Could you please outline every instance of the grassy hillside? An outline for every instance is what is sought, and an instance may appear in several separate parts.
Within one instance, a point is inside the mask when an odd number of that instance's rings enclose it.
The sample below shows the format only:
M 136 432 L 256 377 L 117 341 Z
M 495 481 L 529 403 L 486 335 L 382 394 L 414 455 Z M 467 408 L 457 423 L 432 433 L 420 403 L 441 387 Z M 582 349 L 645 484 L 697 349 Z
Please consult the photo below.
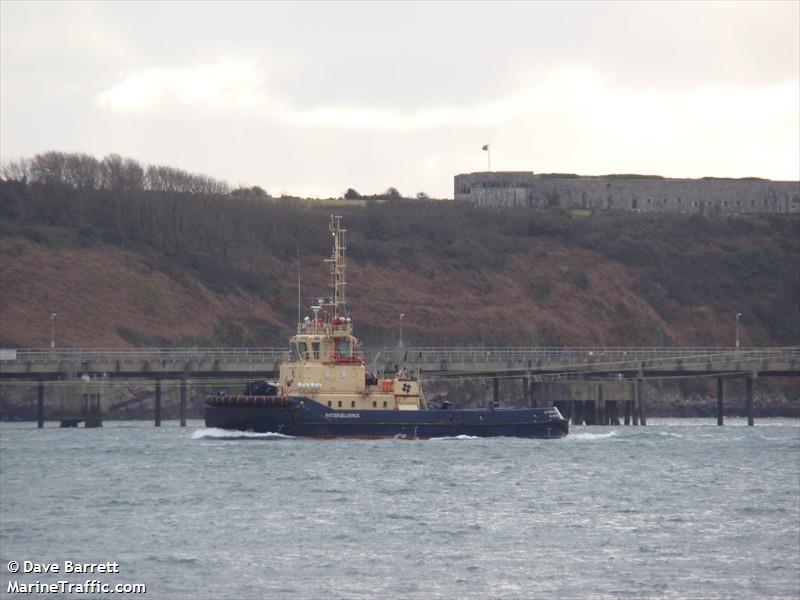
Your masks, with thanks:
M 78 190 L 68 186 L 0 182 L 0 345 L 46 347 L 50 338 L 50 311 L 58 312 L 56 337 L 58 346 L 205 345 L 283 345 L 297 315 L 297 252 L 300 256 L 303 298 L 328 291 L 328 274 L 322 259 L 331 252 L 327 224 L 331 210 L 343 215 L 348 234 L 350 305 L 361 339 L 370 344 L 397 343 L 399 314 L 404 312 L 404 338 L 408 344 L 565 345 L 733 345 L 736 312 L 742 312 L 741 338 L 744 345 L 798 345 L 800 218 L 796 215 L 707 218 L 699 216 L 616 214 L 574 216 L 561 211 L 493 210 L 451 202 L 399 200 L 336 206 L 257 197 L 140 191 Z

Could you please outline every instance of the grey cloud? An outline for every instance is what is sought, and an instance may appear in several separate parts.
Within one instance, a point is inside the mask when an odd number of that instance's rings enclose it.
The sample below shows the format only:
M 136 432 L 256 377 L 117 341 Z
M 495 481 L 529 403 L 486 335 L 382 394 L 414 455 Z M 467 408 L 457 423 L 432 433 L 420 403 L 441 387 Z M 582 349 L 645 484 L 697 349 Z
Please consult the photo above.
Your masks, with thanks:
M 491 140 L 497 168 L 597 172 L 641 169 L 676 176 L 707 175 L 797 177 L 799 124 L 797 90 L 800 68 L 800 5 L 796 3 L 262 3 L 4 3 L 0 6 L 0 146 L 4 156 L 18 156 L 52 148 L 101 154 L 114 151 L 219 177 L 274 188 L 283 186 L 340 192 L 348 186 L 375 192 L 393 185 L 404 191 L 450 195 L 453 172 L 483 169 L 481 145 Z M 147 73 L 161 89 L 145 110 L 113 102 L 113 89 Z M 229 81 L 212 70 L 218 64 L 242 64 L 253 73 Z M 191 84 L 220 76 L 216 90 Z M 709 102 L 724 103 L 718 111 Z

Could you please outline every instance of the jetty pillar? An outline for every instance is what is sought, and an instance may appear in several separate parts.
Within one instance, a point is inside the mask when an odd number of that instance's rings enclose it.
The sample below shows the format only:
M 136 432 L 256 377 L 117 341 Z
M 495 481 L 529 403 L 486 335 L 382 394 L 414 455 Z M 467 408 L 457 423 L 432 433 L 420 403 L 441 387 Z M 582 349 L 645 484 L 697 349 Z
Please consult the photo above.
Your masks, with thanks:
M 89 428 L 102 427 L 102 393 L 98 391 L 96 392 L 90 392 L 84 395 L 86 417 L 84 423 L 84 428 Z M 91 389 L 100 389 L 98 388 L 88 388 Z
M 579 401 L 575 401 L 571 403 L 573 407 L 572 412 L 572 425 L 582 425 L 584 421 L 583 410 L 583 403 Z
M 180 383 L 180 426 L 185 428 L 186 424 L 187 400 L 187 383 L 186 379 L 182 379 Z
M 645 384 L 646 380 L 643 378 L 639 378 L 637 381 L 637 387 L 636 385 L 638 399 L 639 413 L 639 421 L 642 426 L 646 426 L 646 395 Z
M 155 400 L 154 404 L 155 412 L 155 426 L 160 428 L 161 424 L 161 380 L 156 378 L 155 385 Z
M 624 403 L 624 425 L 628 426 L 632 425 L 631 424 L 632 401 L 626 400 Z
M 748 422 L 748 426 L 754 426 L 753 401 L 753 388 L 754 378 L 750 376 L 746 378 L 746 410 Z
M 43 428 L 44 426 L 45 415 L 44 414 L 44 407 L 45 389 L 43 381 L 39 381 L 37 388 L 37 428 Z
M 610 425 L 619 426 L 620 422 L 617 410 L 617 400 L 610 400 L 606 402 L 607 412 L 607 422 L 606 424 Z
M 530 382 L 530 402 L 529 406 L 532 408 L 536 408 L 538 403 L 539 397 L 542 393 L 542 388 L 543 384 L 540 382 L 536 382 L 532 380 Z
M 523 402 L 525 406 L 531 406 L 531 380 L 530 376 L 525 376 L 527 377 L 522 378 L 523 394 Z
M 717 377 L 716 388 L 716 401 L 717 423 L 718 426 L 722 426 L 724 421 L 723 415 L 724 401 L 724 379 L 721 377 Z
M 597 399 L 597 391 L 595 388 L 594 402 L 587 400 L 584 406 L 588 406 L 588 417 L 586 420 L 586 425 L 600 425 L 600 404 Z
M 596 400 L 595 404 L 596 410 L 596 417 L 595 421 L 597 425 L 608 425 L 604 394 L 604 390 L 602 384 L 598 384 L 596 388 Z

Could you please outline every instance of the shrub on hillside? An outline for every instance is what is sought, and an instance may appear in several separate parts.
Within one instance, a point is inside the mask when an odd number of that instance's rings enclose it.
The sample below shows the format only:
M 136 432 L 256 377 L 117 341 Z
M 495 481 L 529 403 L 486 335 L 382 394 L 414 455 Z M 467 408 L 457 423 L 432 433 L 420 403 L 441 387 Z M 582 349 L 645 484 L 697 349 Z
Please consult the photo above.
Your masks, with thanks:
M 547 299 L 551 295 L 552 289 L 552 284 L 547 278 L 535 278 L 530 286 L 530 294 L 535 300 L 540 301 Z
M 586 273 L 579 270 L 571 269 L 565 274 L 565 279 L 574 285 L 578 288 L 582 290 L 588 290 L 590 287 L 590 282 Z

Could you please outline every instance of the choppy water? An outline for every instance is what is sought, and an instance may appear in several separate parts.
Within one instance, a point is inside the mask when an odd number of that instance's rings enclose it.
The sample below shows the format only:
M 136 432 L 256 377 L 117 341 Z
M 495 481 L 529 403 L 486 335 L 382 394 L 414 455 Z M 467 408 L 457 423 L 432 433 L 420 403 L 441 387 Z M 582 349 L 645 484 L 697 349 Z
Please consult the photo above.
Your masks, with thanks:
M 148 423 L 106 423 L 102 430 L 35 428 L 35 424 L 0 424 L 0 595 L 6 598 L 9 580 L 50 582 L 93 578 L 111 583 L 146 583 L 146 598 L 793 598 L 800 597 L 800 421 L 764 420 L 751 429 L 736 420 L 719 429 L 712 421 L 654 420 L 645 428 L 576 427 L 568 438 L 556 441 L 501 439 L 454 439 L 423 441 L 316 441 L 250 434 L 231 439 L 228 433 L 204 429 L 199 422 L 182 430 L 171 423 L 157 430 Z M 6 564 L 12 560 L 42 562 L 119 562 L 118 575 L 10 575 Z

